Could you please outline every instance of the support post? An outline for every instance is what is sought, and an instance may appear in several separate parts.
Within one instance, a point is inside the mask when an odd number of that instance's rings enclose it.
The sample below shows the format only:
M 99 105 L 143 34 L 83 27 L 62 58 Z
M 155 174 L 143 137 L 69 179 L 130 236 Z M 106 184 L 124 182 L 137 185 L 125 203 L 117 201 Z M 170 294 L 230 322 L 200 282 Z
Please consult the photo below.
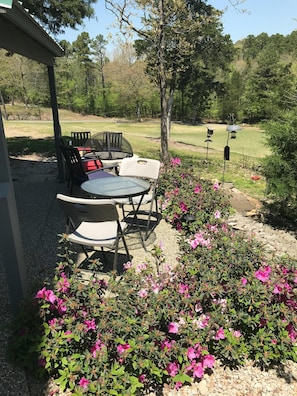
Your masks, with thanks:
M 61 132 L 61 127 L 59 121 L 58 108 L 56 92 L 56 88 L 54 70 L 54 66 L 47 66 L 48 70 L 49 84 L 51 99 L 51 103 L 53 119 L 54 127 L 55 147 L 57 159 L 58 167 L 58 172 L 59 182 L 65 182 L 66 178 L 65 170 L 65 166 L 62 154 L 60 147 L 60 139 L 62 135 Z
M 0 234 L 0 260 L 3 260 L 4 268 L 7 280 L 11 306 L 14 313 L 18 312 L 20 304 L 27 292 L 28 287 L 27 274 L 24 258 L 18 215 L 10 167 L 9 160 L 4 131 L 2 116 L 0 112 L 0 217 L 1 221 Z

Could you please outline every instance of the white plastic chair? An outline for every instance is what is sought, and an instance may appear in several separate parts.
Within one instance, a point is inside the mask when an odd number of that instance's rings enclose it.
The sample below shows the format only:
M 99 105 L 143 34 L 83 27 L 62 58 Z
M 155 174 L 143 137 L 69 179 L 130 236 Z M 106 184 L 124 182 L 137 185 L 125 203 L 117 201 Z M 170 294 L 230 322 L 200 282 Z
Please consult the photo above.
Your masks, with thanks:
M 150 228 L 151 218 L 153 215 L 156 219 L 156 225 L 160 218 L 158 208 L 156 192 L 160 168 L 160 161 L 153 159 L 134 157 L 129 158 L 124 158 L 120 165 L 119 176 L 123 176 L 136 177 L 148 180 L 151 182 L 151 191 L 143 196 L 140 195 L 129 199 L 116 199 L 116 201 L 122 208 L 124 220 L 131 215 L 135 216 L 136 211 L 136 216 L 141 215 L 145 215 L 147 218 L 146 224 L 145 239 L 146 241 L 151 232 Z M 139 207 L 147 204 L 150 203 L 149 211 L 139 211 Z M 125 205 L 132 205 L 133 209 L 133 212 L 130 211 L 126 216 Z M 153 205 L 155 202 L 155 212 L 153 212 Z
M 115 251 L 114 255 L 113 268 L 115 271 L 117 268 L 118 252 L 119 240 L 122 239 L 129 261 L 131 260 L 127 245 L 124 236 L 124 231 L 128 225 L 124 222 L 120 222 L 115 201 L 107 199 L 92 199 L 78 198 L 61 194 L 57 194 L 58 201 L 67 217 L 68 223 L 72 230 L 68 229 L 68 240 L 73 243 L 83 246 L 100 247 L 103 253 L 105 248 L 111 249 Z

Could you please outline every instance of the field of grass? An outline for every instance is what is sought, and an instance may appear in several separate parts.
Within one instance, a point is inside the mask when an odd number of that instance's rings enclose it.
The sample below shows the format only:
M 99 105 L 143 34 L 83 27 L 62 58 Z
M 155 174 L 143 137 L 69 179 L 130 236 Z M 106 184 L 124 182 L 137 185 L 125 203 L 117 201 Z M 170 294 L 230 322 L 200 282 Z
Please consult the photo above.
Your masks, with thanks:
M 192 165 L 202 176 L 227 182 L 231 181 L 239 189 L 257 198 L 263 198 L 265 191 L 265 181 L 262 179 L 255 182 L 250 177 L 259 171 L 261 159 L 269 153 L 269 149 L 265 145 L 265 133 L 256 127 L 244 126 L 237 134 L 236 139 L 229 139 L 230 153 L 230 161 L 223 162 L 223 152 L 228 136 L 225 125 L 217 124 L 208 124 L 195 126 L 178 123 L 173 123 L 170 137 L 169 148 L 172 156 L 179 156 Z M 148 121 L 140 123 L 90 117 L 85 117 L 74 115 L 70 112 L 62 111 L 60 115 L 61 130 L 64 137 L 70 136 L 72 131 L 91 131 L 92 135 L 104 131 L 121 131 L 132 146 L 135 153 L 141 156 L 146 156 L 158 158 L 160 149 L 160 126 L 159 121 Z M 4 126 L 10 155 L 22 155 L 37 152 L 46 155 L 55 155 L 53 132 L 53 126 L 49 113 L 47 121 L 22 121 L 12 120 L 4 121 Z M 207 147 L 206 139 L 207 135 L 207 127 L 215 131 Z

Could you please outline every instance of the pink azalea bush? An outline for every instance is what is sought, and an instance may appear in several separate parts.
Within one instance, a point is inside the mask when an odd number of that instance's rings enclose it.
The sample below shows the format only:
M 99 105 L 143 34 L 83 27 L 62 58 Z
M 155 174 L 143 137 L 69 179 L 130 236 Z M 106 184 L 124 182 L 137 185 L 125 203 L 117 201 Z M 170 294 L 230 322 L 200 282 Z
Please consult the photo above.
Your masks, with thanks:
M 153 261 L 132 265 L 126 262 L 122 277 L 110 277 L 109 281 L 99 280 L 95 271 L 88 283 L 82 279 L 80 270 L 71 261 L 66 245 L 64 260 L 57 265 L 56 276 L 52 284 L 43 287 L 34 294 L 34 322 L 24 314 L 17 324 L 14 341 L 14 352 L 23 365 L 27 364 L 29 355 L 40 368 L 40 372 L 46 372 L 64 389 L 68 389 L 75 395 L 109 394 L 124 395 L 143 394 L 149 390 L 161 391 L 165 383 L 178 390 L 184 384 L 198 381 L 213 370 L 216 360 L 231 366 L 243 365 L 249 358 L 263 367 L 289 359 L 296 360 L 297 322 L 296 314 L 297 268 L 296 261 L 287 257 L 267 259 L 262 246 L 238 232 L 234 232 L 225 221 L 230 210 L 218 184 L 199 180 L 191 169 L 186 171 L 179 159 L 174 159 L 169 170 L 164 172 L 160 179 L 161 201 L 166 219 L 179 230 L 180 255 L 175 263 L 167 263 L 160 245 L 153 248 Z M 186 218 L 185 213 L 192 217 Z

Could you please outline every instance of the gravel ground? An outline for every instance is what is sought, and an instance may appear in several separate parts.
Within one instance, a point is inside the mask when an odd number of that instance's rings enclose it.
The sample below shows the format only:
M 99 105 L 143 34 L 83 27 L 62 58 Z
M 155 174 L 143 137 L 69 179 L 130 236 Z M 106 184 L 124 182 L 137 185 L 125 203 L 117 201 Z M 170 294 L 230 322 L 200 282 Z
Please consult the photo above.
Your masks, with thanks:
M 30 286 L 42 283 L 44 279 L 53 275 L 56 260 L 58 240 L 58 234 L 65 230 L 65 219 L 56 202 L 55 197 L 57 192 L 67 192 L 66 186 L 58 183 L 56 179 L 56 163 L 43 163 L 33 158 L 12 160 L 12 168 L 16 198 L 19 215 L 25 258 Z M 179 392 L 164 388 L 164 396 L 189 396 L 193 395 L 210 396 L 297 396 L 297 365 L 289 361 L 284 367 L 280 367 L 264 372 L 250 364 L 237 370 L 224 369 L 218 361 L 212 375 L 206 375 L 200 383 L 182 388 Z M 2 322 L 0 329 L 0 337 L 3 346 L 0 350 L 0 365 L 1 369 L 0 384 L 0 396 L 48 396 L 56 393 L 52 383 L 46 384 L 38 383 L 20 370 L 11 366 L 8 362 L 5 355 L 5 347 L 8 335 L 5 326 L 11 318 L 9 299 L 3 266 L 0 255 L 0 278 L 2 302 L 0 306 L 0 311 Z M 257 209 L 256 202 L 232 189 L 232 198 L 234 205 L 238 207 L 238 213 L 230 220 L 235 228 L 241 229 L 261 236 L 263 242 L 277 251 L 286 244 L 290 243 L 290 251 L 296 253 L 296 240 L 291 234 L 288 242 L 288 234 L 284 235 L 262 225 L 245 216 L 246 212 Z M 148 250 L 146 253 L 135 236 L 128 242 L 134 262 L 138 263 L 150 257 L 149 249 L 156 243 L 163 242 L 167 262 L 175 260 L 178 250 L 176 234 L 163 220 L 155 230 L 152 236 L 147 243 Z M 274 242 L 270 242 L 275 234 Z

